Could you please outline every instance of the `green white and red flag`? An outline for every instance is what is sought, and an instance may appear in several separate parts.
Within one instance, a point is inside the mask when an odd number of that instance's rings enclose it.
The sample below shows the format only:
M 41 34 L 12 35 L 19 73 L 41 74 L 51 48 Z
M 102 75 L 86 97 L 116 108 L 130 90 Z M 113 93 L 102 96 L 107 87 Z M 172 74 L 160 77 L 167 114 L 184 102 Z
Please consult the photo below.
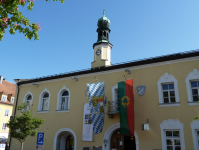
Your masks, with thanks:
M 120 134 L 129 134 L 134 135 L 134 108 L 133 91 L 133 79 L 129 80 L 123 81 L 122 82 L 118 82 L 118 96 L 119 106 L 120 124 Z

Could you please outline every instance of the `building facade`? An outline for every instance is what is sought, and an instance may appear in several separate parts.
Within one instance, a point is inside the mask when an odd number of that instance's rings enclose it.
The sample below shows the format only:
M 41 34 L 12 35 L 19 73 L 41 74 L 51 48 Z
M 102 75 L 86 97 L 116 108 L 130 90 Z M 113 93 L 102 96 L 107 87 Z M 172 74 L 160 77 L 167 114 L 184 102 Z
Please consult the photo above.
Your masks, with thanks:
M 15 84 L 9 82 L 4 79 L 3 80 L 3 76 L 0 76 L 0 127 L 1 125 L 0 132 L 0 150 L 4 150 L 5 148 L 5 142 L 6 142 L 8 138 L 8 134 L 9 130 L 6 126 L 6 124 L 10 118 L 10 117 L 12 114 L 14 100 L 16 87 Z
M 32 112 L 36 117 L 42 118 L 45 120 L 37 132 L 44 132 L 44 150 L 82 150 L 87 147 L 92 150 L 94 146 L 101 146 L 103 150 L 128 150 L 126 149 L 138 150 L 199 150 L 199 121 L 193 121 L 193 118 L 199 114 L 198 91 L 199 93 L 199 72 L 198 68 L 199 62 L 199 51 L 197 50 L 134 61 L 113 65 L 111 62 L 111 50 L 113 46 L 109 40 L 110 28 L 110 20 L 105 15 L 98 20 L 98 38 L 97 42 L 93 44 L 94 54 L 94 62 L 91 63 L 91 69 L 88 69 L 50 76 L 26 80 L 17 80 L 17 90 L 18 94 L 15 102 L 16 106 L 24 102 L 34 105 Z M 106 103 L 105 108 L 105 115 L 103 131 L 98 134 L 94 134 L 91 141 L 83 141 L 83 134 L 85 119 L 89 120 L 86 124 L 90 124 L 89 119 L 84 117 L 84 104 L 88 103 L 87 91 L 87 84 L 97 82 L 105 82 L 105 99 Z M 134 123 L 135 129 L 134 136 L 120 134 L 120 118 L 118 110 L 117 88 L 117 82 L 133 79 L 134 107 Z M 24 150 L 34 150 L 36 146 L 37 137 L 29 137 L 24 145 Z M 15 150 L 20 149 L 20 142 L 12 138 L 10 150 Z M 146 130 L 143 130 L 143 124 L 147 125 Z M 143 87 L 141 94 L 139 88 Z M 20 112 L 16 112 L 18 115 Z

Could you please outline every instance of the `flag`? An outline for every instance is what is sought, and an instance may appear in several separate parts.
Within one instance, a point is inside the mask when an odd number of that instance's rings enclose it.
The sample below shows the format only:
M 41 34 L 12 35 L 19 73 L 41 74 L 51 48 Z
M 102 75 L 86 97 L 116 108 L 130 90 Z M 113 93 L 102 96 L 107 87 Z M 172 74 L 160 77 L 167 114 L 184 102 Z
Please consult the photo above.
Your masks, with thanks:
M 90 109 L 92 124 L 93 124 L 93 128 L 94 134 L 98 134 L 98 133 L 102 132 L 104 123 L 105 110 L 104 109 L 105 105 L 104 96 L 104 82 L 99 82 L 101 83 L 95 83 L 87 84 L 88 93 L 89 105 L 91 109 Z
M 122 82 L 118 82 L 118 96 L 119 106 L 120 124 L 120 134 L 129 134 L 134 135 L 134 108 L 133 91 L 133 79 L 129 80 L 123 81 Z

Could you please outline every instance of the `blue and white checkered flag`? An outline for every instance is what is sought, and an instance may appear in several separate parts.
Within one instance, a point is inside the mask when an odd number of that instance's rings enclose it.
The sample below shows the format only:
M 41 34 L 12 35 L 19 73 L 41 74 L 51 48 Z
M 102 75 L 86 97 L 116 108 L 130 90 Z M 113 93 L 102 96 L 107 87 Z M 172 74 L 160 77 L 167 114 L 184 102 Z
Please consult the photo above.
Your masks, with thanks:
M 90 110 L 91 116 L 93 127 L 94 134 L 98 134 L 98 133 L 102 132 L 104 123 L 105 109 L 104 110 L 105 105 L 104 96 L 104 82 L 99 82 L 101 83 L 95 83 L 87 84 L 88 93 L 89 105 L 91 109 Z

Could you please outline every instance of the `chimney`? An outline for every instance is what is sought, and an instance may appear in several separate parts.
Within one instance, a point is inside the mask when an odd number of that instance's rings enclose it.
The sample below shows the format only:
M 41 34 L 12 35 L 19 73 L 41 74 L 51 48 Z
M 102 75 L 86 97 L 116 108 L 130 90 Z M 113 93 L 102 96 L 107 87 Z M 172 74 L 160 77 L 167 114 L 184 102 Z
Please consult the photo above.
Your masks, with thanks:
M 2 79 L 5 81 L 7 81 L 7 79 L 5 78 Z
M 0 74 L 0 84 L 2 84 L 3 78 L 2 74 L 1 76 Z

